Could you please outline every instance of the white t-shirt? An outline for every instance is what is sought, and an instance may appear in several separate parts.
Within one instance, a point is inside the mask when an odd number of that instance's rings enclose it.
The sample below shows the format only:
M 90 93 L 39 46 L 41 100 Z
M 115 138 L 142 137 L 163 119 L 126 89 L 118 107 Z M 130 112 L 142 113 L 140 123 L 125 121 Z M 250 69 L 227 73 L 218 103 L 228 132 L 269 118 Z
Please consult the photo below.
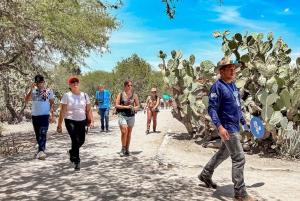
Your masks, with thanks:
M 67 106 L 66 110 L 65 119 L 68 119 L 77 121 L 81 121 L 86 119 L 86 104 L 90 104 L 90 100 L 89 96 L 85 93 L 81 92 L 80 95 L 76 95 L 71 92 L 69 92 L 64 94 L 61 100 L 61 104 L 66 104 Z
M 50 104 L 49 100 L 52 99 L 54 99 L 54 95 L 52 90 L 49 88 L 44 87 L 44 88 L 40 90 L 35 86 L 32 93 L 32 99 L 33 103 L 32 104 L 32 116 L 50 115 Z M 30 92 L 30 88 L 29 91 L 27 92 Z

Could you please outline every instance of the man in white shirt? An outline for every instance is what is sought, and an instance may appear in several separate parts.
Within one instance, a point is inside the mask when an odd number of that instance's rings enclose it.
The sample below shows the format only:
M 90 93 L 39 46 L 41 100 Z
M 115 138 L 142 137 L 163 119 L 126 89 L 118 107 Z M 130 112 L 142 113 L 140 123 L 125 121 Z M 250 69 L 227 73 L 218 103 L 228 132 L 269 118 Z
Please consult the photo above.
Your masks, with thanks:
M 36 135 L 36 139 L 38 144 L 38 151 L 36 157 L 39 159 L 45 159 L 46 155 L 45 153 L 46 141 L 46 135 L 48 130 L 49 124 L 52 121 L 54 108 L 54 95 L 51 89 L 44 86 L 45 83 L 43 75 L 36 75 L 34 79 L 34 83 L 32 84 L 28 93 L 25 98 L 25 102 L 28 103 L 32 99 L 32 121 L 34 130 Z

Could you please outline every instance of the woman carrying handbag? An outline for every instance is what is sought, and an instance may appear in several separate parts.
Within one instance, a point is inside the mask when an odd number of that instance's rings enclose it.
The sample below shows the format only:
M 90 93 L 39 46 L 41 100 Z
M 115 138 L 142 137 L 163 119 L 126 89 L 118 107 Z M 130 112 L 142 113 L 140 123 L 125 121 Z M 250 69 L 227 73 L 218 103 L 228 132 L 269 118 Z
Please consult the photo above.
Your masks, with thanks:
M 72 143 L 72 148 L 67 152 L 70 156 L 70 161 L 75 164 L 75 170 L 80 170 L 80 165 L 79 148 L 84 144 L 86 131 L 85 128 L 87 126 L 93 129 L 94 125 L 93 115 L 92 113 L 89 96 L 85 93 L 81 92 L 79 88 L 79 79 L 75 77 L 71 77 L 68 81 L 70 92 L 64 94 L 61 100 L 60 109 L 60 113 L 58 121 L 57 130 L 58 133 L 62 133 L 62 123 L 64 118 L 66 128 L 70 136 Z

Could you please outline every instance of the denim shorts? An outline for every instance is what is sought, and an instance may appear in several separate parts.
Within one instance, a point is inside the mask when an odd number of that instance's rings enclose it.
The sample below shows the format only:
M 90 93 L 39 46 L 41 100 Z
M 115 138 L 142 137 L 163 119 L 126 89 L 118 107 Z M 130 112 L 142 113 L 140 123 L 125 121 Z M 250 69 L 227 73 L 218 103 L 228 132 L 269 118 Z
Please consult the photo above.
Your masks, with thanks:
M 135 116 L 129 116 L 131 117 L 121 115 L 120 113 L 118 119 L 119 126 L 123 125 L 127 125 L 128 126 L 133 127 L 135 122 Z

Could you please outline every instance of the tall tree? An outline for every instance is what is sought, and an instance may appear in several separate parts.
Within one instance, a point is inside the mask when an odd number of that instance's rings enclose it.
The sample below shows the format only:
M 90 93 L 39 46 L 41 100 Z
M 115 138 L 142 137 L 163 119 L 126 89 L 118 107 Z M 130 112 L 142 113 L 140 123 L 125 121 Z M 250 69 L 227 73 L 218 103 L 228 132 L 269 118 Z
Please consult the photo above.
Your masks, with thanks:
M 4 89 L 5 97 L 10 97 L 11 87 L 15 87 L 9 81 L 6 77 L 17 73 L 30 83 L 32 77 L 37 73 L 45 73 L 45 69 L 61 59 L 67 60 L 71 59 L 76 63 L 85 65 L 84 58 L 88 57 L 91 51 L 102 54 L 104 50 L 109 50 L 108 42 L 111 32 L 119 28 L 121 24 L 116 18 L 109 13 L 110 9 L 116 9 L 123 4 L 121 0 L 116 0 L 116 4 L 105 3 L 101 1 L 85 0 L 80 1 L 76 0 L 45 0 L 41 2 L 40 0 L 22 1 L 12 0 L 0 1 L 0 79 L 3 80 L 0 87 Z M 13 107 L 10 107 L 11 102 L 5 102 L 10 111 L 13 119 L 17 117 Z M 6 98 L 5 101 L 10 101 L 10 98 Z

